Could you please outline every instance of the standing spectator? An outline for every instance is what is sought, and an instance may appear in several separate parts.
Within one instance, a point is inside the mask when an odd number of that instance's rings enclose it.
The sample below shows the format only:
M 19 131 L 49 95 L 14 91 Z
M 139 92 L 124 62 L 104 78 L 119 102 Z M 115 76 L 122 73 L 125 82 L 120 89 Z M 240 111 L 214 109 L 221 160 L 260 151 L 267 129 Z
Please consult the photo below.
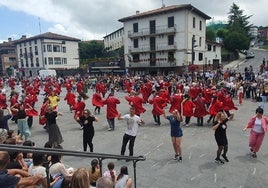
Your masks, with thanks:
M 163 114 L 166 119 L 168 119 L 171 127 L 171 139 L 173 147 L 175 153 L 174 160 L 177 160 L 182 161 L 182 154 L 181 143 L 183 134 L 182 130 L 180 126 L 180 122 L 182 122 L 182 117 L 179 111 L 178 110 L 174 110 L 170 116 L 166 116 L 165 111 L 164 114 Z
M 109 162 L 107 166 L 108 168 L 109 169 L 105 171 L 103 175 L 103 177 L 107 177 L 111 178 L 111 179 L 115 184 L 117 176 L 114 163 L 113 162 Z
M 115 127 L 115 118 L 118 117 L 117 104 L 120 104 L 120 100 L 118 98 L 114 97 L 114 90 L 112 90 L 108 97 L 106 99 L 103 103 L 103 104 L 107 105 L 106 115 L 107 121 L 109 126 L 108 131 L 113 131 Z
M 96 182 L 101 176 L 99 164 L 99 161 L 97 159 L 93 159 L 91 162 L 91 168 L 89 170 L 89 177 L 90 183 L 92 186 L 96 186 Z
M 216 115 L 214 124 L 212 128 L 214 131 L 215 129 L 215 139 L 218 146 L 217 155 L 216 159 L 215 157 L 215 162 L 224 164 L 224 160 L 223 162 L 220 158 L 221 153 L 222 155 L 222 156 L 226 162 L 230 162 L 229 161 L 226 155 L 228 150 L 228 142 L 226 132 L 227 126 L 226 122 L 228 121 L 230 117 L 227 118 L 225 114 L 221 111 L 220 113 L 219 111 L 217 115 Z M 222 153 L 223 150 L 223 155 Z
M 135 109 L 134 107 L 130 107 L 130 113 L 125 115 L 121 116 L 121 112 L 120 115 L 119 113 L 118 120 L 126 120 L 127 124 L 127 126 L 123 138 L 121 150 L 121 155 L 124 155 L 126 148 L 127 143 L 129 142 L 129 156 L 133 156 L 134 145 L 138 129 L 139 124 L 144 124 L 144 121 L 139 116 L 135 115 Z
M 2 109 L 0 109 L 0 128 L 4 129 L 9 130 L 8 121 L 8 120 L 12 118 L 12 116 L 11 111 L 9 107 L 5 108 L 7 109 L 8 113 L 7 115 L 4 115 L 4 110 Z
M 92 140 L 94 136 L 94 129 L 93 122 L 96 121 L 97 123 L 98 119 L 96 117 L 91 114 L 90 110 L 86 109 L 85 111 L 84 109 L 83 115 L 80 119 L 81 123 L 83 127 L 83 150 L 86 151 L 87 151 L 87 145 L 89 146 L 90 150 L 90 152 L 93 152 L 93 145 Z
M 261 146 L 266 132 L 267 132 L 268 126 L 268 118 L 264 116 L 263 115 L 263 109 L 260 107 L 259 106 L 256 110 L 256 115 L 250 118 L 250 119 L 244 130 L 245 131 L 249 128 L 251 128 L 250 136 L 249 140 L 249 144 L 250 150 L 252 153 L 252 157 L 255 158 L 257 157 L 256 153 L 258 152 Z
M 243 89 L 244 90 L 242 85 L 240 85 L 237 92 L 238 97 L 239 105 L 242 105 L 242 102 L 244 93 Z
M 122 166 L 120 170 L 120 174 L 118 175 L 116 185 L 115 183 L 115 188 L 131 188 L 132 186 L 133 181 L 132 180 L 130 177 L 129 179 L 128 170 L 127 166 Z
M 54 147 L 61 144 L 63 141 L 63 139 L 59 128 L 56 122 L 57 115 L 58 116 L 62 116 L 61 112 L 53 111 L 53 106 L 49 105 L 48 104 L 47 111 L 45 114 L 45 117 L 47 121 L 48 130 L 49 140 L 49 141 L 52 145 Z

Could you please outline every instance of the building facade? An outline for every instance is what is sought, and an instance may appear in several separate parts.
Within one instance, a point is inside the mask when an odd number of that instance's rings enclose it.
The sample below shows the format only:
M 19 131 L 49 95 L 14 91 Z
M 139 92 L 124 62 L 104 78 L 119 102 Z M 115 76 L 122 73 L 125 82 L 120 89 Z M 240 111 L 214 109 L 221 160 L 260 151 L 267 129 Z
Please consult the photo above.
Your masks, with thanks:
M 124 48 L 126 67 L 128 71 L 137 74 L 149 74 L 168 73 L 176 71 L 181 71 L 186 66 L 190 66 L 194 64 L 199 65 L 204 64 L 206 25 L 206 20 L 211 18 L 210 17 L 196 8 L 189 4 L 185 5 L 177 5 L 169 6 L 141 13 L 137 11 L 135 15 L 134 15 L 120 19 L 118 20 L 124 24 Z
M 2 76 L 7 75 L 12 76 L 16 75 L 16 71 L 18 67 L 18 63 L 16 50 L 16 46 L 10 37 L 8 40 L 8 42 L 4 42 L 1 44 L 0 45 L 0 75 Z
M 66 70 L 67 69 L 75 69 L 79 67 L 79 56 L 78 45 L 79 39 L 48 32 L 46 33 L 35 36 L 28 38 L 26 36 L 22 36 L 21 39 L 15 41 L 16 48 L 18 59 L 18 64 L 19 72 L 21 76 L 37 76 L 39 70 L 44 69 Z
M 215 70 L 221 67 L 221 52 L 222 44 L 220 43 L 215 42 L 207 40 L 205 50 L 206 50 L 204 55 L 205 57 L 205 58 L 204 62 L 202 66 L 203 70 Z
M 104 48 L 108 51 L 116 50 L 117 49 L 121 48 L 124 44 L 124 29 L 123 27 L 109 34 L 104 37 Z

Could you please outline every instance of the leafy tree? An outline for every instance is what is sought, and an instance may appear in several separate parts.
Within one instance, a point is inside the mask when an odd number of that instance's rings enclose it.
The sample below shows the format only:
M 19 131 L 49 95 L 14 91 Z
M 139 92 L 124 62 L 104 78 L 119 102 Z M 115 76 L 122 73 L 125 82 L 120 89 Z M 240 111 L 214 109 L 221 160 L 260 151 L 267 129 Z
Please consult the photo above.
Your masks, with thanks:
M 211 29 L 213 28 L 208 27 L 206 30 L 206 39 L 211 41 L 215 41 L 216 33 L 215 35 L 215 30 Z
M 224 44 L 225 48 L 231 51 L 240 50 L 248 49 L 250 44 L 250 42 L 249 38 L 245 35 L 239 32 L 233 31 L 235 32 L 228 32 L 224 40 Z
M 252 15 L 249 16 L 243 15 L 243 10 L 241 10 L 234 2 L 231 7 L 229 12 L 227 13 L 229 14 L 228 19 L 228 28 L 230 32 L 234 31 L 239 32 L 247 36 L 249 36 L 249 32 L 251 27 L 252 27 L 252 24 L 249 24 L 249 19 Z
M 91 42 L 80 42 L 79 45 L 79 51 L 80 59 L 88 59 L 99 58 L 103 57 L 103 52 L 104 46 L 103 42 L 93 41 L 89 41 Z
M 220 29 L 218 29 L 216 33 L 216 36 L 219 37 L 224 40 L 226 36 L 228 33 L 228 29 L 222 28 Z

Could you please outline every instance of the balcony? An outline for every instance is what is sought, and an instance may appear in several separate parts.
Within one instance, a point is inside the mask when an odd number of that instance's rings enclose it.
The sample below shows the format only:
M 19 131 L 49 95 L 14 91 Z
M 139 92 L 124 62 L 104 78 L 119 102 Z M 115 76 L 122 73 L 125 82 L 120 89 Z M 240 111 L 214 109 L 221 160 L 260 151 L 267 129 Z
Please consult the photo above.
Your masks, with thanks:
M 169 67 L 176 66 L 176 61 L 175 57 L 172 61 L 168 60 L 168 58 L 161 58 L 151 59 L 147 58 L 149 59 L 143 59 L 137 60 L 130 62 L 129 63 L 129 67 L 133 68 L 144 67 Z
M 173 26 L 175 27 L 170 27 L 170 28 L 167 26 L 159 26 L 154 29 L 156 30 L 150 31 L 150 28 L 146 28 L 142 29 L 139 31 L 138 32 L 128 31 L 128 37 L 131 38 L 135 38 L 145 36 L 150 36 L 162 34 L 173 34 L 171 33 L 175 34 L 176 32 L 176 25 Z
M 155 46 L 155 50 L 151 50 L 150 45 L 145 45 L 138 48 L 134 48 L 133 46 L 129 46 L 129 53 L 135 53 L 148 52 L 163 51 L 169 51 L 174 50 L 174 52 L 177 48 L 177 46 L 175 42 L 173 45 L 169 45 L 166 43 L 160 43 L 162 44 L 158 44 Z

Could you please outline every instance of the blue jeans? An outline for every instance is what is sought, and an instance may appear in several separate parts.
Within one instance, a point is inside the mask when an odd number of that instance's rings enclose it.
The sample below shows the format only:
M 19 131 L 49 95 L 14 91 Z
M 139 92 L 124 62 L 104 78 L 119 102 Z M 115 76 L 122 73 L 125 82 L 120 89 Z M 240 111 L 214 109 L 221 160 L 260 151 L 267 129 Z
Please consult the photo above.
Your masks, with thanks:
M 260 106 L 263 110 L 264 108 L 267 100 L 267 96 L 261 96 L 262 100 L 261 104 L 260 102 Z

